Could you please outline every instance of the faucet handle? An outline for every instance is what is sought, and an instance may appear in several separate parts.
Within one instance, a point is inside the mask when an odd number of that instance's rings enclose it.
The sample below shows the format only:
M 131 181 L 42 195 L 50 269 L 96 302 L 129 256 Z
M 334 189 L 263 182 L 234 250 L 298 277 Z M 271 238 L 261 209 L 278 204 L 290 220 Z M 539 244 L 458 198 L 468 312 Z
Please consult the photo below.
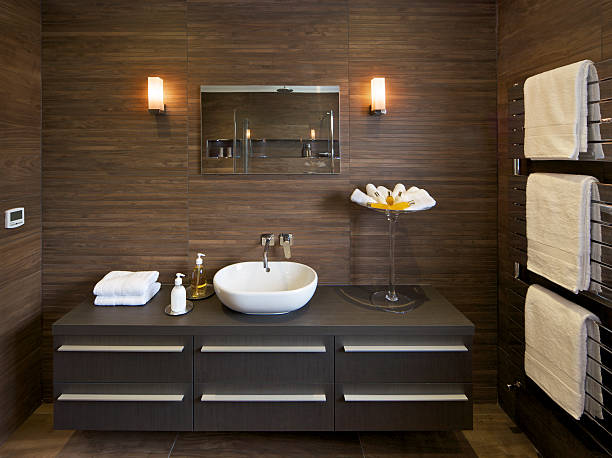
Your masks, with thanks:
M 264 234 L 261 234 L 261 245 L 264 246 L 266 245 L 266 242 L 269 242 L 269 246 L 274 246 L 275 242 L 275 238 L 273 233 L 268 233 Z
M 283 245 L 284 254 L 286 259 L 290 259 L 291 257 L 291 253 L 290 246 L 293 245 L 293 235 L 290 233 L 283 233 L 279 235 L 279 242 L 282 247 Z

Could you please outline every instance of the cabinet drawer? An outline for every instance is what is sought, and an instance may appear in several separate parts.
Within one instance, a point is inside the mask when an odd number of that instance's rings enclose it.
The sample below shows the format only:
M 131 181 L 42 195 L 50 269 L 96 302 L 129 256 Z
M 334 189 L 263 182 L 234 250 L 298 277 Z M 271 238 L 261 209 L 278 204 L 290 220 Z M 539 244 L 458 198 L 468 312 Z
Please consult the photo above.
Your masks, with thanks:
M 334 429 L 333 384 L 309 384 L 257 385 L 249 383 L 229 384 L 211 383 L 209 384 L 196 384 L 194 396 L 194 420 L 195 430 L 206 431 L 329 431 Z
M 158 382 L 190 382 L 192 378 L 192 360 L 193 338 L 188 336 L 54 336 L 54 382 Z
M 419 382 L 424 383 L 447 382 L 471 382 L 471 338 L 462 336 L 338 336 L 335 340 L 335 382 L 388 382 L 404 383 Z
M 55 383 L 54 388 L 54 428 L 59 429 L 93 430 L 186 431 L 192 430 L 192 386 L 188 383 L 154 384 L 150 383 L 122 384 L 92 383 L 88 384 L 72 383 Z
M 259 384 L 288 382 L 319 383 L 333 383 L 333 337 L 323 336 L 196 336 L 194 345 L 195 363 L 195 380 L 202 382 L 248 380 Z
M 335 391 L 335 430 L 342 431 L 393 430 L 432 431 L 472 429 L 472 414 L 471 384 L 337 384 Z

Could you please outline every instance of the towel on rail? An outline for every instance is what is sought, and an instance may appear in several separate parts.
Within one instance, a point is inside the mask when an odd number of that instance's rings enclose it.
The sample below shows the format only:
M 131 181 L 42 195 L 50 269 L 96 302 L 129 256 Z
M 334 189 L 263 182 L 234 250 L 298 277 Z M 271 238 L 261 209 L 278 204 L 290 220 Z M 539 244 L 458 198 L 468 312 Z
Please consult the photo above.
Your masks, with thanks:
M 98 306 L 138 306 L 143 305 L 150 301 L 160 290 L 161 286 L 160 282 L 155 282 L 150 284 L 146 291 L 141 295 L 125 296 L 110 296 L 100 295 L 95 298 L 94 304 Z
M 558 404 L 574 418 L 579 419 L 585 411 L 598 418 L 602 418 L 601 405 L 593 399 L 603 403 L 601 388 L 594 380 L 601 382 L 601 367 L 588 358 L 587 353 L 599 361 L 599 346 L 587 338 L 590 336 L 596 343 L 600 341 L 598 325 L 600 319 L 589 311 L 539 285 L 531 285 L 528 290 L 525 303 L 525 373 Z M 587 378 L 587 373 L 594 379 Z
M 151 284 L 157 281 L 159 275 L 159 271 L 141 271 L 137 272 L 125 271 L 112 271 L 107 274 L 95 285 L 93 293 L 97 296 L 141 296 L 145 294 L 149 291 Z
M 591 191 L 593 183 L 597 182 L 596 177 L 566 174 L 534 173 L 528 176 L 526 191 L 527 268 L 532 271 L 576 293 L 589 288 L 590 280 L 590 245 Z
M 600 139 L 598 124 L 592 124 L 589 129 L 587 122 L 588 117 L 599 120 L 599 104 L 591 104 L 593 111 L 589 113 L 588 99 L 599 100 L 599 89 L 598 84 L 587 85 L 588 81 L 597 81 L 597 71 L 591 60 L 584 60 L 530 77 L 525 81 L 524 88 L 525 125 L 524 153 L 526 158 L 545 160 L 577 160 L 579 153 L 588 151 L 588 133 L 593 140 Z M 603 157 L 601 145 L 593 144 L 590 151 L 597 157 Z

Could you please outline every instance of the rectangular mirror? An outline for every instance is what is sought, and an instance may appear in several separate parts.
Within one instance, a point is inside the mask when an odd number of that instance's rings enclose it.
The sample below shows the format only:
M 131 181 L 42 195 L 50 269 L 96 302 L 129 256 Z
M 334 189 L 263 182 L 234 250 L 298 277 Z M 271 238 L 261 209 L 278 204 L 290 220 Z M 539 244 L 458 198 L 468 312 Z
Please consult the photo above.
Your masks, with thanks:
M 201 86 L 201 174 L 336 174 L 340 172 L 339 111 L 339 86 Z

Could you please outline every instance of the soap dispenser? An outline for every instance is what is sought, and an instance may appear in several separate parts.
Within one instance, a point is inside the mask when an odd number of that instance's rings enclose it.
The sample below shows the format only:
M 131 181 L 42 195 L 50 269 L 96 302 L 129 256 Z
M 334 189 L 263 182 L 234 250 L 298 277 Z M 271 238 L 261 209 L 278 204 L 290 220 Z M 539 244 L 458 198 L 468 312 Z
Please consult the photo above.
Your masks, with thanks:
M 182 283 L 182 279 L 185 275 L 181 273 L 177 273 L 175 280 L 175 285 L 171 292 L 171 311 L 174 313 L 185 313 L 187 304 L 186 297 L 186 291 Z
M 195 299 L 204 298 L 206 294 L 206 289 L 207 285 L 205 269 L 203 263 L 203 258 L 206 255 L 202 253 L 198 253 L 195 263 L 195 266 L 192 273 L 190 285 L 191 287 L 191 298 Z

